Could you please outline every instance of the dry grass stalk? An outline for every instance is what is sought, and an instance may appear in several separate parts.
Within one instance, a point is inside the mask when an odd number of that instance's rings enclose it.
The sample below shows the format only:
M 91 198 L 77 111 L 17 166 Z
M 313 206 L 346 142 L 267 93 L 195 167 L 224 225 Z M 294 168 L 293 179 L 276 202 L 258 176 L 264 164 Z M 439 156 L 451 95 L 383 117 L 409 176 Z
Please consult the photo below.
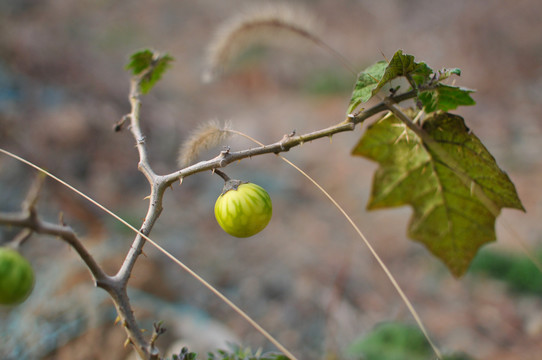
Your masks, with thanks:
M 316 20 L 306 9 L 286 3 L 267 3 L 254 7 L 235 16 L 220 26 L 207 50 L 207 67 L 203 77 L 206 82 L 212 81 L 239 55 L 249 47 L 256 44 L 275 45 L 282 45 L 292 39 L 299 38 L 327 47 L 316 35 Z

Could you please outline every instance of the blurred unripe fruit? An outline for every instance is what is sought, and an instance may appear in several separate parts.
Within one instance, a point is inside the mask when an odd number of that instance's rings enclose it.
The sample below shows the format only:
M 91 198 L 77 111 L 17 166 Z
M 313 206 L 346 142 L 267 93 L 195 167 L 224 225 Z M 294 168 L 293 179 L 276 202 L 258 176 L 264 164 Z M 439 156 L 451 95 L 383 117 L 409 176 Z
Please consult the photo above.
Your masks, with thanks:
M 34 272 L 29 262 L 17 251 L 13 249 L 5 247 L 0 247 L 0 305 L 14 305 L 22 302 L 31 294 L 34 284 Z

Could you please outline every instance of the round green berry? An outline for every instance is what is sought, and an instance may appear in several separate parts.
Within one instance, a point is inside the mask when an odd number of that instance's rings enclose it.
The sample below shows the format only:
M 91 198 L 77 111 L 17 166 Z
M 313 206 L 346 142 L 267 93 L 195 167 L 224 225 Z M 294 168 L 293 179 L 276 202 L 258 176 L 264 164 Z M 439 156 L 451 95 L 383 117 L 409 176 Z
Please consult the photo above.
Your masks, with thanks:
M 215 204 L 215 216 L 217 221 L 224 231 L 233 236 L 238 237 L 249 237 L 254 235 L 263 230 L 269 222 L 272 216 L 272 205 L 270 195 L 261 187 L 252 183 L 241 183 L 235 185 L 228 189 L 219 196 Z

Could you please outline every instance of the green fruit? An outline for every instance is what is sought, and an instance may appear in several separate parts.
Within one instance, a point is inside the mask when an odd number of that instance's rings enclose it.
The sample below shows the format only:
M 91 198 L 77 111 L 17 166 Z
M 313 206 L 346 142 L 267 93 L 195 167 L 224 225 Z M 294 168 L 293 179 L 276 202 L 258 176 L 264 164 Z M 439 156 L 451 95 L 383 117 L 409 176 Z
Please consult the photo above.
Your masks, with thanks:
M 215 204 L 215 216 L 217 221 L 224 231 L 233 236 L 240 237 L 249 237 L 254 235 L 264 229 L 269 222 L 272 216 L 272 205 L 270 197 L 266 191 L 261 187 L 252 183 L 241 183 L 238 181 L 234 180 L 226 183 L 225 190 L 218 198 Z
M 30 294 L 33 288 L 34 282 L 34 272 L 29 262 L 17 251 L 13 249 L 5 247 L 0 247 L 0 305 L 14 305 L 23 302 Z

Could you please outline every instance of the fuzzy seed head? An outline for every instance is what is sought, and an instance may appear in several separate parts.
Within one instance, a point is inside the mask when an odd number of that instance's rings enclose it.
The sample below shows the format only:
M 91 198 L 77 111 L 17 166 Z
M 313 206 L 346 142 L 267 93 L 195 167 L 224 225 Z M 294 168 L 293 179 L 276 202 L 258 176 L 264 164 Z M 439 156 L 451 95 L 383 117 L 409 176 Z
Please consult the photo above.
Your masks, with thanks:
M 195 160 L 200 153 L 213 147 L 218 145 L 231 135 L 229 130 L 231 126 L 228 122 L 222 125 L 216 120 L 212 120 L 199 126 L 181 146 L 179 151 L 178 164 L 181 167 L 187 166 Z
M 320 41 L 316 35 L 316 19 L 308 10 L 292 4 L 280 3 L 268 3 L 250 8 L 225 22 L 220 26 L 207 50 L 207 66 L 203 76 L 204 82 L 211 82 L 223 72 L 234 59 L 249 47 L 256 44 L 273 45 L 282 45 L 289 40 L 301 39 L 319 43 Z

